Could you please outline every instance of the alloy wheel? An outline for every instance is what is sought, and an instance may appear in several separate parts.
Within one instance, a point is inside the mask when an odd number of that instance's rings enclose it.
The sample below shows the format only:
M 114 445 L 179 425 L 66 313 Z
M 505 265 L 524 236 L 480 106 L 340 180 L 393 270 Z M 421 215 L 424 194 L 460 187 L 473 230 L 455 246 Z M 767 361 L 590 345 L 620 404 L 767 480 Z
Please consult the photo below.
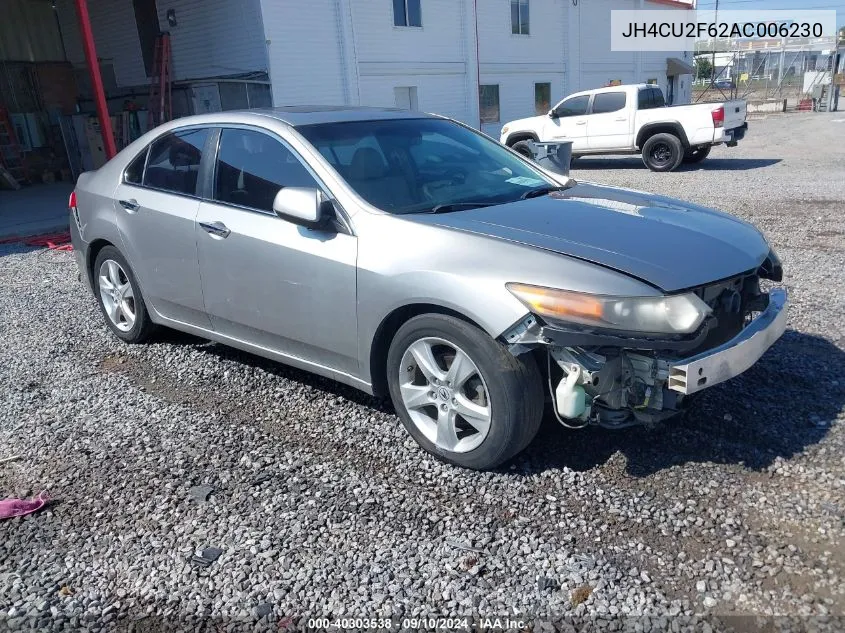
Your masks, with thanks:
M 413 342 L 404 353 L 400 367 L 399 385 L 402 401 L 414 424 L 423 435 L 440 449 L 456 453 L 466 453 L 478 447 L 489 434 L 492 413 L 488 389 L 476 365 L 466 353 L 454 344 L 442 338 L 426 337 Z
M 656 143 L 651 151 L 651 156 L 654 162 L 662 166 L 668 164 L 672 158 L 672 149 L 667 143 Z
M 127 332 L 133 328 L 136 320 L 136 309 L 134 291 L 127 274 L 118 262 L 107 258 L 100 266 L 98 283 L 101 300 L 110 321 L 121 331 Z

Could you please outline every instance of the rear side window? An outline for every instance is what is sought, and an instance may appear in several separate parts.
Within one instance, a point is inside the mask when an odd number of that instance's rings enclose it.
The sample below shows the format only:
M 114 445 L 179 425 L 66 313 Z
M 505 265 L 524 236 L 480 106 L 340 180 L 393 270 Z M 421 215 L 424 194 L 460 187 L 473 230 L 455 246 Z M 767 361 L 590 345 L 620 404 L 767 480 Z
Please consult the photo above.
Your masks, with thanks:
M 558 117 L 564 117 L 577 116 L 586 114 L 590 98 L 589 95 L 584 95 L 570 98 L 565 100 L 555 108 L 555 112 Z
M 221 202 L 234 204 L 260 210 L 272 212 L 273 200 L 280 189 L 284 187 L 318 187 L 317 182 L 292 151 L 278 140 L 266 134 L 252 130 L 234 129 L 222 129 L 214 179 L 214 199 Z
M 596 94 L 593 100 L 592 113 L 596 114 L 616 112 L 625 108 L 626 104 L 626 92 L 610 92 L 604 93 Z
M 665 107 L 665 101 L 662 92 L 659 88 L 645 88 L 647 89 L 640 90 L 638 96 L 638 109 L 642 110 L 647 109 Z
M 181 194 L 196 195 L 196 191 L 202 153 L 209 133 L 207 128 L 180 131 L 168 134 L 155 141 L 151 146 L 143 181 L 145 186 Z
M 126 183 L 139 185 L 142 183 L 144 168 L 149 148 L 148 146 L 144 151 L 135 158 L 127 167 L 124 173 L 124 179 Z

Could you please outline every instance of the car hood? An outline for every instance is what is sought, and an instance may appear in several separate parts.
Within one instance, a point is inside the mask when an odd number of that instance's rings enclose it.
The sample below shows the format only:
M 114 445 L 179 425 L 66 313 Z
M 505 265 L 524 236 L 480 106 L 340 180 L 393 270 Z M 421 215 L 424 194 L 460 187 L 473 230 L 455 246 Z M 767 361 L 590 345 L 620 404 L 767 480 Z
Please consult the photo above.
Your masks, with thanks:
M 538 198 L 494 206 L 442 214 L 416 214 L 403 217 L 419 222 L 456 229 L 531 246 L 598 264 L 636 277 L 666 292 L 673 292 L 702 285 L 755 269 L 761 265 L 770 249 L 763 235 L 750 224 L 721 212 L 665 197 L 630 190 L 580 183 L 569 189 Z

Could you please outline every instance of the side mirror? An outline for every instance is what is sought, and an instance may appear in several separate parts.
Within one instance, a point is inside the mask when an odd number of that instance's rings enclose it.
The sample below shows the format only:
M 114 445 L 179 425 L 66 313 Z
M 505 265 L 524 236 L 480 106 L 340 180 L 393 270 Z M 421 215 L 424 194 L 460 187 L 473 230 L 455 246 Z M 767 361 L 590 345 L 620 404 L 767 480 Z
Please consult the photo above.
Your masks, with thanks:
M 297 187 L 286 187 L 279 190 L 273 201 L 273 211 L 281 218 L 306 227 L 314 229 L 324 228 L 329 216 L 325 209 L 327 201 L 321 191 L 315 188 Z
M 556 118 L 558 118 L 558 115 L 554 109 L 550 109 L 548 113 L 548 116 L 553 119 Z

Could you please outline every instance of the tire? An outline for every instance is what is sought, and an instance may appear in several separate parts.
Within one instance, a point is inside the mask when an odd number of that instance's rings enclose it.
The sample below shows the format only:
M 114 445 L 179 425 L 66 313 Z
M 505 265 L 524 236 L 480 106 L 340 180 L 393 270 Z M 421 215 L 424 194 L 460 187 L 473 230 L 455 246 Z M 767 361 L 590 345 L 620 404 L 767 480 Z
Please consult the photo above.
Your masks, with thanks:
M 678 167 L 683 159 L 684 155 L 684 150 L 680 140 L 677 136 L 667 133 L 659 133 L 647 139 L 642 148 L 642 158 L 645 165 L 651 170 L 657 172 L 667 172 L 672 171 Z
M 449 315 L 427 314 L 412 318 L 398 330 L 391 343 L 387 360 L 388 387 L 395 409 L 407 431 L 427 451 L 444 462 L 475 470 L 488 470 L 498 466 L 523 450 L 535 436 L 542 420 L 544 397 L 541 377 L 532 354 L 515 357 L 501 344 L 473 325 Z M 449 373 L 459 357 L 460 362 L 455 372 Z M 463 412 L 471 414 L 465 418 Z
M 511 145 L 511 148 L 518 153 L 529 159 L 533 160 L 533 155 L 530 148 L 530 140 L 520 140 Z
M 106 246 L 98 252 L 93 271 L 93 281 L 94 293 L 107 325 L 118 338 L 128 343 L 140 343 L 149 338 L 155 327 L 148 314 L 140 287 L 128 263 L 122 254 L 114 246 Z
M 683 162 L 689 164 L 700 163 L 708 157 L 713 146 L 702 146 L 697 148 L 688 150 L 684 156 Z

